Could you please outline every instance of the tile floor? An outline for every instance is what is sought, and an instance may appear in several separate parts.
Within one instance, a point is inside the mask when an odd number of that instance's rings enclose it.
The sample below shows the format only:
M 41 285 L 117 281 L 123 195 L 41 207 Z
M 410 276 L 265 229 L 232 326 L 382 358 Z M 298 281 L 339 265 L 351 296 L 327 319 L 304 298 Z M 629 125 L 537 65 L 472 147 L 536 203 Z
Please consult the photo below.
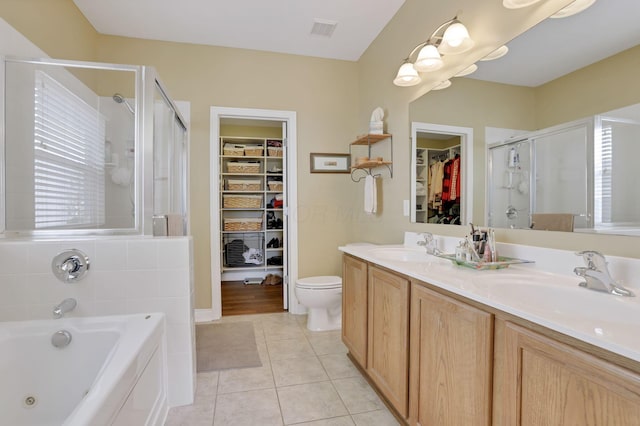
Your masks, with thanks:
M 306 316 L 279 313 L 223 317 L 222 322 L 251 321 L 254 325 L 257 345 L 262 363 L 261 367 L 198 373 L 195 401 L 193 405 L 171 408 L 165 426 L 260 426 L 283 425 L 341 426 L 354 425 L 379 426 L 399 425 L 395 419 L 346 355 L 347 350 L 341 341 L 340 331 L 312 332 L 306 329 Z

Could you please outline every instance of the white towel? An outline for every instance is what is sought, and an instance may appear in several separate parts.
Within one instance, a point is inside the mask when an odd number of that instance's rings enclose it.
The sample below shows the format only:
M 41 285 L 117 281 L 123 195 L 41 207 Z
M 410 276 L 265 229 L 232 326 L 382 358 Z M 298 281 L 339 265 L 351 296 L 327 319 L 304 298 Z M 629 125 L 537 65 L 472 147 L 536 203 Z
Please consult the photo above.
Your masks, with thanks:
M 367 175 L 365 179 L 364 191 L 364 209 L 365 213 L 370 214 L 376 213 L 377 207 L 377 203 L 376 184 L 375 179 L 372 175 Z

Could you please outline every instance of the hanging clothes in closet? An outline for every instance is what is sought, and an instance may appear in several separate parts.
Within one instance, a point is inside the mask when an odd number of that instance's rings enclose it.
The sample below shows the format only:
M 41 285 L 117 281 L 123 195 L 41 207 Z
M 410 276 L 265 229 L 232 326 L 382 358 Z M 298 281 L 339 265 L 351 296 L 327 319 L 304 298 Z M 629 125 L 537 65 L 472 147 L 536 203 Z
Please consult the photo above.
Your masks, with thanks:
M 460 204 L 461 200 L 460 185 L 461 181 L 460 158 L 457 153 L 453 159 L 437 159 L 429 166 L 428 191 L 429 196 L 428 204 L 430 210 L 428 222 L 432 223 L 460 223 Z

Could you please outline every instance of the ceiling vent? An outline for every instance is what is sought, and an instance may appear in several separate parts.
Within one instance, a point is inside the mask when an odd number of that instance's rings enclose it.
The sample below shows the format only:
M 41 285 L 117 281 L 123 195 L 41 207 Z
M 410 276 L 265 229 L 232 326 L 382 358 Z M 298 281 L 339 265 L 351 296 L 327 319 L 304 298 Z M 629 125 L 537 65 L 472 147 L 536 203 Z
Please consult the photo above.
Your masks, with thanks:
M 334 21 L 325 20 L 321 19 L 315 19 L 313 26 L 311 30 L 311 35 L 314 35 L 324 37 L 331 37 L 338 23 Z

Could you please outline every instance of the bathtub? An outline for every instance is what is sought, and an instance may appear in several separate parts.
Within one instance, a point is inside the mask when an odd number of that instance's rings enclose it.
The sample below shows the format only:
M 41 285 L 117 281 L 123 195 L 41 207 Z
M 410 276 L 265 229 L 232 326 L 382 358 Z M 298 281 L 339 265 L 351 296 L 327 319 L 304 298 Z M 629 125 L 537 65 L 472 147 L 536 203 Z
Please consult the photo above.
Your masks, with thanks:
M 0 323 L 0 423 L 15 426 L 23 425 L 36 426 L 162 425 L 167 412 L 166 391 L 165 330 L 164 313 L 75 318 Z M 60 330 L 66 330 L 73 336 L 67 347 L 57 348 L 52 344 L 52 335 Z

